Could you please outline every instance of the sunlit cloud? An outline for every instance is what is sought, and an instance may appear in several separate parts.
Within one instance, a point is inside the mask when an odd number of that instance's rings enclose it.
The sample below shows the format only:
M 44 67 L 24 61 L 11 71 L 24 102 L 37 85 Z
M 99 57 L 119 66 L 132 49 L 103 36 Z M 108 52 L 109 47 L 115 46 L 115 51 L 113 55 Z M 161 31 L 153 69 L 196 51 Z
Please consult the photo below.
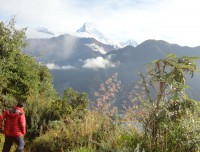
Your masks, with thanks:
M 95 58 L 91 58 L 84 61 L 84 63 L 83 67 L 85 68 L 97 70 L 98 69 L 103 69 L 116 67 L 118 64 L 116 64 L 112 63 L 109 59 L 105 59 L 102 57 L 99 57 Z
M 53 63 L 49 63 L 45 65 L 49 68 L 47 69 L 54 70 L 58 70 L 63 69 L 61 70 L 66 70 L 77 69 L 74 67 L 69 65 L 65 66 L 60 66 Z

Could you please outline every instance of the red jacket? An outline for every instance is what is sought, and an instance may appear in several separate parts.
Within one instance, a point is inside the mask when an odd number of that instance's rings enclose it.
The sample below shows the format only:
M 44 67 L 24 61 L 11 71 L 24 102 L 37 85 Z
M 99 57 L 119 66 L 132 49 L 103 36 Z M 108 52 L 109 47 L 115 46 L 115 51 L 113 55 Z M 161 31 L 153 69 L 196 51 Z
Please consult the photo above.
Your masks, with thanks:
M 10 111 L 8 110 L 2 113 L 2 115 L 0 117 L 0 128 L 4 127 L 4 133 L 6 136 L 10 136 L 17 137 L 25 135 L 26 131 L 26 121 L 24 112 L 23 108 L 15 107 L 14 110 L 10 110 Z

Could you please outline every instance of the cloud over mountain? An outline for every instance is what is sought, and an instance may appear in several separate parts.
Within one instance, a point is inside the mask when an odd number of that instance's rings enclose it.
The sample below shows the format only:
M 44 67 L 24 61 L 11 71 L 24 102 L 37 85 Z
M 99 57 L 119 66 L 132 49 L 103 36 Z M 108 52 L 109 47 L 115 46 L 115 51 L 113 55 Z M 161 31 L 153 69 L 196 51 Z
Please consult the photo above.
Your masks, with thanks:
M 84 61 L 84 65 L 83 66 L 84 68 L 93 69 L 95 70 L 100 69 L 111 68 L 116 66 L 117 65 L 113 63 L 108 59 L 106 59 L 102 57 L 99 57 L 95 58 L 91 58 Z
M 87 46 L 93 50 L 95 51 L 99 51 L 100 53 L 104 54 L 108 53 L 104 50 L 104 48 L 94 43 L 90 44 L 86 44 L 86 46 Z
M 40 26 L 36 28 L 37 32 L 39 32 L 51 35 L 55 35 L 56 34 L 47 28 L 43 26 Z
M 47 63 L 46 66 L 51 70 L 62 70 L 60 69 L 64 70 L 66 70 L 77 69 L 74 67 L 69 65 L 65 66 L 63 66 L 57 65 L 53 63 Z

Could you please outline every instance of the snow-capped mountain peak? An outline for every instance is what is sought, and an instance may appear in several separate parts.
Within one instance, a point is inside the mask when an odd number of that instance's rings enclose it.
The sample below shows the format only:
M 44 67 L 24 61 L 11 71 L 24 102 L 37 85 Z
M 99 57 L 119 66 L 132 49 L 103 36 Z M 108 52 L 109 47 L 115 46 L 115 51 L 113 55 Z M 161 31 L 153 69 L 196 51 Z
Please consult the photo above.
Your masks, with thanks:
M 127 40 L 129 41 L 123 42 L 120 43 L 122 47 L 131 46 L 135 47 L 136 46 L 139 44 L 135 41 L 131 39 Z
M 76 31 L 76 33 L 74 33 L 74 35 L 80 37 L 93 38 L 100 42 L 104 44 L 111 45 L 115 48 L 117 49 L 118 48 L 122 48 L 130 45 L 131 46 L 135 46 L 133 47 L 137 46 L 137 42 L 133 41 L 134 40 L 129 40 L 125 42 L 118 42 L 114 40 L 107 39 L 97 28 L 95 24 L 90 22 L 85 22 L 81 28 Z
M 87 35 L 84 33 L 90 34 L 87 36 L 89 36 L 101 41 L 104 40 L 105 42 L 106 38 L 98 29 L 97 29 L 95 24 L 89 22 L 85 22 L 81 28 L 76 31 L 78 33 L 83 35 Z
M 93 23 L 89 22 L 85 22 L 81 28 L 76 31 L 79 32 L 85 32 L 92 33 L 95 29 L 96 31 L 96 25 Z

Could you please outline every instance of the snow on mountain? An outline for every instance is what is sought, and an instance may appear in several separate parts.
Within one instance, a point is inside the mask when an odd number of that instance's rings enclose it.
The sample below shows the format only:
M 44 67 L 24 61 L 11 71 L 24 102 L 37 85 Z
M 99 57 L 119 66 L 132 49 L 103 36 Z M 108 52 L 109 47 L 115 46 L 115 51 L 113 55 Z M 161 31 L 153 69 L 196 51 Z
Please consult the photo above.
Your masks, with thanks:
M 139 44 L 137 42 L 131 39 L 125 42 L 122 42 L 120 43 L 122 47 L 131 46 L 135 47 Z
M 81 28 L 76 31 L 78 33 L 81 35 L 83 34 L 84 35 L 90 34 L 87 36 L 91 35 L 90 36 L 97 39 L 98 40 L 105 41 L 106 39 L 106 37 L 98 30 L 97 29 L 95 24 L 88 22 L 84 23 L 84 24 Z
M 115 48 L 116 48 L 116 49 L 125 47 L 129 45 L 134 46 L 134 47 L 137 46 L 137 42 L 133 41 L 134 40 L 129 40 L 126 42 L 120 42 L 113 40 L 108 39 L 97 29 L 95 24 L 89 22 L 85 22 L 81 28 L 76 31 L 76 33 L 72 34 L 78 37 L 94 38 L 95 39 L 100 42 L 104 44 L 111 45 Z

